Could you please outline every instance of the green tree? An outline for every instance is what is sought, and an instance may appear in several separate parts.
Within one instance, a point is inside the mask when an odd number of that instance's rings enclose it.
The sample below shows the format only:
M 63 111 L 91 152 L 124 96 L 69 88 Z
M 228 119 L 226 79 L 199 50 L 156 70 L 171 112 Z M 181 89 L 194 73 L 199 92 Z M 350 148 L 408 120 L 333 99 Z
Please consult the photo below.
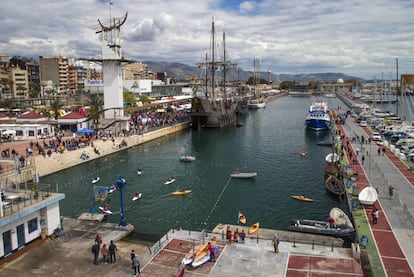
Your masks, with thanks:
M 54 119 L 56 119 L 57 120 L 59 116 L 59 111 L 63 108 L 64 104 L 60 99 L 54 99 L 50 104 L 50 109 L 53 113 L 54 115 Z
M 132 93 L 127 91 L 124 91 L 123 94 L 123 96 L 125 107 L 132 107 L 136 106 L 136 102 L 137 100 L 135 94 Z
M 87 104 L 89 107 L 89 112 L 91 116 L 92 118 L 93 116 L 93 122 L 96 130 L 99 123 L 100 116 L 101 114 L 103 104 L 104 106 L 104 101 L 101 95 L 92 95 L 89 100 L 88 98 Z
M 139 97 L 139 101 L 143 102 L 141 103 L 146 103 L 151 102 L 151 101 L 147 95 L 142 95 Z
M 40 85 L 39 84 L 34 82 L 30 82 L 29 85 L 29 97 L 32 98 L 37 98 L 39 94 L 40 89 Z

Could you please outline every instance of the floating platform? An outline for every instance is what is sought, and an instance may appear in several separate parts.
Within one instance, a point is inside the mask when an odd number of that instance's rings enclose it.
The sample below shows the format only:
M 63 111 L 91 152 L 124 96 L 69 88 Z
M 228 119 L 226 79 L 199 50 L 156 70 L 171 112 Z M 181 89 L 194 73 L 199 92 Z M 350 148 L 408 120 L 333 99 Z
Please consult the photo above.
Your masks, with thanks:
M 105 214 L 99 213 L 94 213 L 96 214 L 90 213 L 83 213 L 77 218 L 80 220 L 85 221 L 89 221 L 102 222 L 104 220 Z

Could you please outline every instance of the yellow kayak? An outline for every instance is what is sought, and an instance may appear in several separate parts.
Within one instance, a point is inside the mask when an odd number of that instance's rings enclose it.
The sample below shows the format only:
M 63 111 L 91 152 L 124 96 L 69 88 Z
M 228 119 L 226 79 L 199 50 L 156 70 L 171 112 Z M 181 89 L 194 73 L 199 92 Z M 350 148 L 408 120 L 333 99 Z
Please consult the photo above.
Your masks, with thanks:
M 179 191 L 173 192 L 170 194 L 175 195 L 184 195 L 192 192 L 192 190 L 181 190 Z
M 291 197 L 294 199 L 302 201 L 310 202 L 314 202 L 314 199 L 309 198 L 305 197 L 302 195 L 292 195 Z
M 239 212 L 238 219 L 240 223 L 245 224 L 246 222 L 246 218 L 243 214 Z
M 249 229 L 248 233 L 251 234 L 255 233 L 259 228 L 259 222 L 258 222 L 254 224 L 249 228 Z

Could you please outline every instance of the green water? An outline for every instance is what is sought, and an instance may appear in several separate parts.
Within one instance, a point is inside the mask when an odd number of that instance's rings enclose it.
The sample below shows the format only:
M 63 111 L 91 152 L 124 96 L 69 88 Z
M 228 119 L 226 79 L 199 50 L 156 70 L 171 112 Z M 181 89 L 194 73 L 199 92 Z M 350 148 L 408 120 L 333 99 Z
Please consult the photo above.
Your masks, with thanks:
M 330 133 L 309 131 L 304 128 L 305 114 L 314 97 L 292 97 L 286 96 L 268 103 L 266 109 L 252 111 L 244 118 L 240 120 L 244 125 L 240 128 L 228 128 L 197 131 L 189 130 L 168 136 L 80 166 L 69 169 L 63 172 L 41 178 L 42 183 L 58 184 L 59 192 L 66 193 L 66 199 L 61 202 L 61 213 L 65 216 L 76 217 L 82 213 L 91 211 L 93 207 L 93 193 L 91 181 L 94 176 L 100 176 L 100 185 L 109 185 L 115 181 L 119 173 L 126 179 L 128 186 L 124 189 L 126 221 L 134 225 L 138 233 L 158 236 L 170 229 L 180 227 L 193 230 L 212 229 L 219 223 L 237 224 L 238 211 L 243 212 L 247 218 L 247 226 L 260 221 L 261 227 L 286 230 L 291 219 L 300 218 L 326 220 L 331 208 L 337 206 L 346 210 L 348 206 L 326 192 L 324 185 L 324 159 L 331 151 L 330 147 L 316 145 L 317 141 L 329 139 Z M 109 222 L 119 223 L 119 191 L 108 197 L 111 210 L 116 213 L 108 218 Z M 237 168 L 244 172 L 257 172 L 258 176 L 251 180 L 230 179 L 230 173 Z M 185 149 L 188 154 L 197 157 L 194 163 L 183 163 L 179 161 L 181 149 Z M 317 201 L 311 203 L 294 200 L 291 195 L 302 194 Z M 193 193 L 183 196 L 171 196 L 170 193 L 180 189 L 191 189 Z M 335 109 L 341 104 L 337 98 L 328 99 L 330 108 Z M 135 191 L 143 192 L 143 198 L 133 203 L 131 199 Z M 173 177 L 177 180 L 168 186 L 164 184 L 167 177 Z M 298 156 L 299 151 L 308 151 L 307 157 Z M 142 168 L 142 175 L 137 174 L 137 168 Z

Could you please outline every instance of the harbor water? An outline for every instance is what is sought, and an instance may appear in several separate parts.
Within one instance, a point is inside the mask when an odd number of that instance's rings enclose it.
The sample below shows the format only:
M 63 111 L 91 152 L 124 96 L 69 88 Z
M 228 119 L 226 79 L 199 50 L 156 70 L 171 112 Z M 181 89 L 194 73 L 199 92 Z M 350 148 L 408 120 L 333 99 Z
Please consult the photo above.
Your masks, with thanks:
M 77 217 L 82 213 L 97 210 L 103 203 L 94 201 L 92 178 L 96 176 L 100 177 L 99 186 L 107 186 L 112 185 L 121 174 L 128 184 L 123 191 L 126 222 L 135 225 L 135 233 L 155 237 L 162 235 L 171 228 L 181 228 L 193 230 L 212 229 L 219 223 L 237 224 L 238 212 L 243 212 L 247 219 L 246 227 L 260 221 L 260 227 L 275 229 L 286 230 L 292 219 L 307 219 L 326 220 L 331 208 L 338 207 L 347 211 L 348 205 L 326 191 L 324 184 L 324 172 L 325 156 L 331 152 L 331 147 L 316 145 L 319 141 L 331 139 L 329 131 L 316 132 L 304 129 L 305 116 L 310 104 L 316 97 L 293 97 L 285 96 L 267 103 L 266 109 L 254 110 L 239 120 L 244 125 L 240 128 L 232 127 L 221 129 L 188 130 L 163 137 L 157 140 L 122 151 L 58 173 L 40 178 L 40 182 L 54 185 L 67 197 L 60 203 L 62 216 Z M 120 223 L 120 196 L 118 191 L 107 197 L 106 201 L 114 214 L 108 217 L 107 222 Z M 243 172 L 257 172 L 256 179 L 231 179 L 230 174 L 237 169 Z M 339 99 L 328 98 L 329 109 L 340 109 L 342 113 L 347 109 Z M 195 156 L 196 160 L 190 163 L 179 162 L 179 157 L 185 154 Z M 302 202 L 291 198 L 292 195 L 303 195 L 312 199 L 316 202 Z M 172 196 L 171 192 L 187 188 L 193 191 L 186 195 Z M 132 198 L 137 191 L 142 193 L 142 199 L 132 202 Z M 177 179 L 172 184 L 164 185 L 168 176 Z M 306 157 L 299 156 L 300 150 L 308 153 Z M 142 175 L 137 174 L 137 168 L 142 169 Z

